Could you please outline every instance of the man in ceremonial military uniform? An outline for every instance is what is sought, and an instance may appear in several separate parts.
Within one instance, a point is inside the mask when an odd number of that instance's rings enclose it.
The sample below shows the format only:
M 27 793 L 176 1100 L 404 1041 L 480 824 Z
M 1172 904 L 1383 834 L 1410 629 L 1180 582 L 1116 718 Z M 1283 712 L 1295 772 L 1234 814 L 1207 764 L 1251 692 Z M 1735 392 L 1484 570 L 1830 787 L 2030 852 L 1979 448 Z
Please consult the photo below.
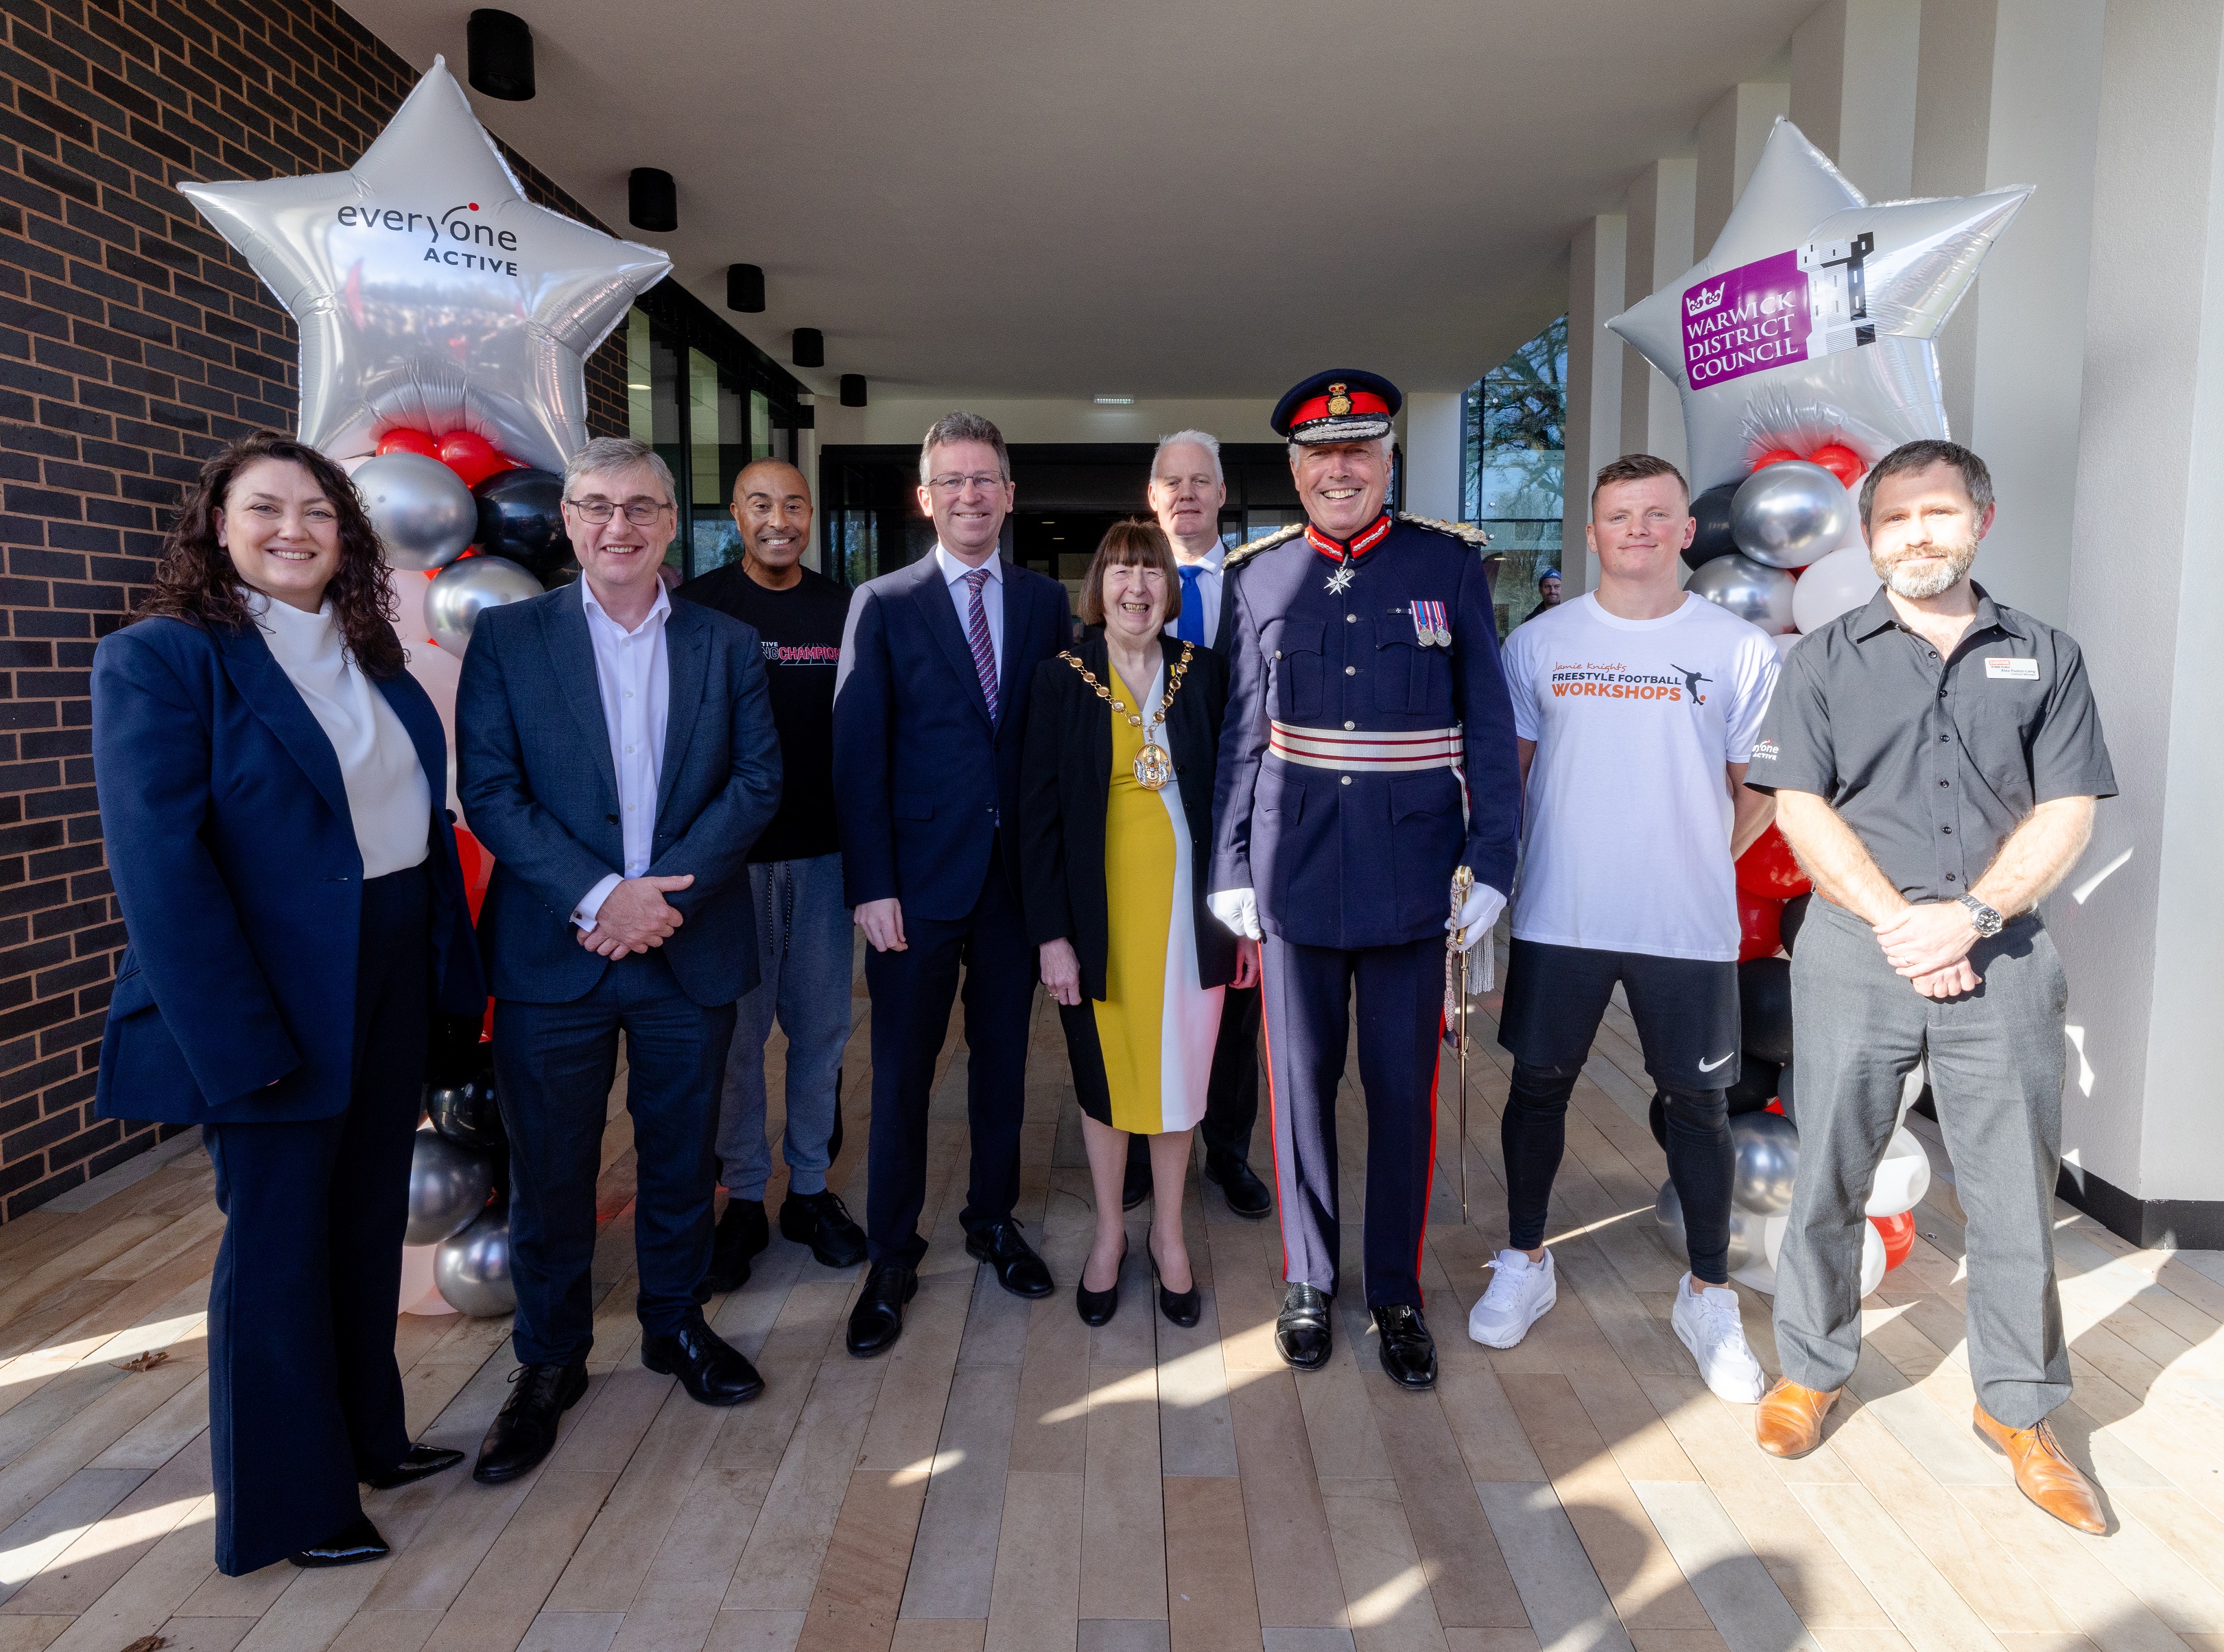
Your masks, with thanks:
M 1330 1358 L 1340 1246 L 1335 1103 L 1356 984 L 1359 1060 L 1368 1122 L 1363 1283 L 1387 1373 L 1410 1389 L 1433 1384 L 1437 1356 L 1423 1314 L 1418 1267 L 1434 1149 L 1435 1085 L 1446 991 L 1447 928 L 1475 946 L 1496 920 L 1514 874 L 1520 807 L 1514 735 L 1478 531 L 1388 512 L 1392 425 L 1401 394 L 1377 375 L 1341 370 L 1309 378 L 1283 398 L 1274 415 L 1309 522 L 1239 548 L 1223 565 L 1234 585 L 1230 688 L 1216 791 L 1211 908 L 1236 933 L 1262 938 L 1262 983 L 1286 1292 L 1277 1325 L 1277 1348 L 1293 1368 L 1316 1370 Z M 1472 882 L 1455 914 L 1455 873 L 1464 868 Z

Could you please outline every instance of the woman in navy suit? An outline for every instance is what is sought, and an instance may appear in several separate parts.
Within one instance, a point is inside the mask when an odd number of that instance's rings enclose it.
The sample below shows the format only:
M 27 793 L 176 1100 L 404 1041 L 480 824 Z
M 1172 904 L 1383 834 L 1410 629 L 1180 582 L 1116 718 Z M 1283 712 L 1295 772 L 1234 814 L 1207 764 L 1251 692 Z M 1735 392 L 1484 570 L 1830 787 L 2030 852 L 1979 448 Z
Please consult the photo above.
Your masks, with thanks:
M 393 1346 L 408 1180 L 431 1014 L 479 1015 L 484 997 L 445 799 L 445 741 L 434 706 L 406 670 L 376 535 L 346 475 L 317 450 L 268 431 L 238 442 L 209 463 L 172 529 L 138 617 L 98 645 L 92 674 L 93 756 L 110 869 L 129 934 L 103 1036 L 98 1115 L 200 1125 L 228 1223 L 213 1273 L 208 1323 L 217 1564 L 234 1576 L 288 1557 L 303 1566 L 348 1564 L 388 1552 L 362 1508 L 357 1483 L 392 1486 L 452 1467 L 462 1454 L 411 1444 Z

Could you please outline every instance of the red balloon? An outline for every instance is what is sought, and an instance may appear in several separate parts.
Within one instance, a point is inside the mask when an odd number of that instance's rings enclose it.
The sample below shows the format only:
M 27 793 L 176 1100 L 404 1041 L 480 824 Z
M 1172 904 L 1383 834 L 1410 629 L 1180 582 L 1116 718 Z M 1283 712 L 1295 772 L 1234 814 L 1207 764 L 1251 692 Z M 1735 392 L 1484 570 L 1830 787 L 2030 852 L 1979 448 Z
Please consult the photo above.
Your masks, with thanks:
M 1832 472 L 1844 485 L 1851 488 L 1867 468 L 1857 454 L 1842 444 L 1827 444 L 1809 455 L 1809 461 Z
M 1741 894 L 1785 901 L 1810 892 L 1813 885 L 1802 870 L 1778 827 L 1772 822 L 1735 863 L 1735 882 Z
M 1741 932 L 1740 962 L 1773 956 L 1781 947 L 1780 922 L 1784 900 L 1753 896 L 1741 888 L 1737 896 Z
M 1753 469 L 1756 472 L 1760 469 L 1776 463 L 1798 461 L 1802 456 L 1788 449 L 1777 449 L 1764 453 L 1753 462 Z
M 459 477 L 468 488 L 491 475 L 509 466 L 509 463 L 483 437 L 464 428 L 449 431 L 439 440 L 437 457 Z
M 1762 1111 L 1774 1114 L 1779 1117 L 1786 1117 L 1781 1098 L 1772 1098 Z
M 430 434 L 413 428 L 398 427 L 383 433 L 376 442 L 376 452 L 380 457 L 401 452 L 428 457 L 438 457 L 436 440 Z
M 1884 1244 L 1887 1271 L 1896 1269 L 1904 1263 L 1911 1253 L 1917 1236 L 1915 1222 L 1911 1212 L 1904 1212 L 1890 1217 L 1872 1217 L 1868 1218 L 1877 1229 Z

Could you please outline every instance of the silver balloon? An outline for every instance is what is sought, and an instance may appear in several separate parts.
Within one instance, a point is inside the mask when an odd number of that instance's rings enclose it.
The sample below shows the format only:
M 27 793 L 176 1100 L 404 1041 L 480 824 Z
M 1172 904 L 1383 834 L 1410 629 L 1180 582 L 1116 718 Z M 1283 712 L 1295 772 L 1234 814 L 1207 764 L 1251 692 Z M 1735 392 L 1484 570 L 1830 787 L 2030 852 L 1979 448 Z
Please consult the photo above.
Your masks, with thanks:
M 1804 568 L 1835 549 L 1853 523 L 1854 511 L 1850 494 L 1836 476 L 1823 466 L 1804 461 L 1779 461 L 1758 471 L 1739 487 L 1730 505 L 1730 531 L 1740 550 L 1758 562 L 1779 569 Z
M 474 1317 L 496 1316 L 512 1312 L 517 1304 L 511 1271 L 509 1213 L 505 1206 L 487 1210 L 459 1233 L 440 1244 L 434 1255 L 434 1279 L 442 1298 L 461 1313 Z
M 1791 632 L 1794 628 L 1792 601 L 1796 582 L 1792 574 L 1782 569 L 1765 566 L 1740 553 L 1712 558 L 1692 573 L 1685 588 L 1703 596 L 1772 635 Z
M 1608 323 L 1680 390 L 1693 491 L 1745 478 L 1761 453 L 1782 447 L 1804 455 L 1829 442 L 1847 446 L 1869 465 L 1905 440 L 1948 435 L 1933 340 L 2031 189 L 2018 186 L 1974 196 L 1873 205 L 1788 120 L 1778 120 L 1739 201 L 1704 261 Z
M 487 1156 L 465 1151 L 428 1130 L 415 1133 L 414 1156 L 409 1181 L 405 1244 L 418 1246 L 439 1244 L 464 1227 L 484 1208 L 492 1187 L 492 1166 Z
M 1763 1111 L 1740 1115 L 1728 1120 L 1735 1158 L 1732 1194 L 1735 1206 L 1762 1217 L 1781 1213 L 1790 1207 L 1798 1157 L 1798 1132 L 1787 1118 Z
M 425 615 L 431 640 L 442 648 L 460 656 L 465 650 L 478 615 L 483 610 L 540 595 L 543 588 L 528 570 L 504 558 L 479 555 L 449 563 L 431 581 L 425 595 Z
M 370 458 L 357 467 L 352 477 L 391 567 L 423 572 L 452 562 L 471 543 L 477 525 L 477 501 L 455 472 L 439 460 L 418 453 L 399 453 Z
M 1761 1256 L 1763 1218 L 1739 1209 L 1734 1202 L 1730 1214 L 1727 1269 L 1733 1274 Z M 1689 1247 L 1680 1197 L 1671 1179 L 1663 1182 L 1655 1200 L 1655 1220 L 1665 1244 L 1678 1262 L 1687 1261 Z
M 342 461 L 373 453 L 382 433 L 398 425 L 439 434 L 466 427 L 528 465 L 557 472 L 585 440 L 584 362 L 671 265 L 665 252 L 614 237 L 530 202 L 439 58 L 349 171 L 252 182 L 195 183 L 181 187 L 222 235 L 242 252 L 299 326 L 301 437 Z

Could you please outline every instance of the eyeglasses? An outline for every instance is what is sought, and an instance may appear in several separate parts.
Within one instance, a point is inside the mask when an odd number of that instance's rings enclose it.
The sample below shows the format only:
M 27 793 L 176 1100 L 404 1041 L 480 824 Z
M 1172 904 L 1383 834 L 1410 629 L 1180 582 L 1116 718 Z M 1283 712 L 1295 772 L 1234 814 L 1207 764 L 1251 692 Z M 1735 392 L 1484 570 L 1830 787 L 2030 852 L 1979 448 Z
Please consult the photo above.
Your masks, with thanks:
M 566 503 L 589 524 L 602 525 L 610 522 L 616 513 L 622 509 L 628 522 L 637 527 L 648 527 L 658 522 L 662 513 L 672 508 L 669 504 L 638 497 L 626 501 L 622 506 L 607 499 L 596 497 L 585 500 L 566 499 Z
M 999 473 L 941 474 L 930 478 L 928 486 L 935 491 L 945 494 L 956 494 L 963 491 L 970 484 L 983 490 L 990 490 L 1004 485 L 1005 478 Z

